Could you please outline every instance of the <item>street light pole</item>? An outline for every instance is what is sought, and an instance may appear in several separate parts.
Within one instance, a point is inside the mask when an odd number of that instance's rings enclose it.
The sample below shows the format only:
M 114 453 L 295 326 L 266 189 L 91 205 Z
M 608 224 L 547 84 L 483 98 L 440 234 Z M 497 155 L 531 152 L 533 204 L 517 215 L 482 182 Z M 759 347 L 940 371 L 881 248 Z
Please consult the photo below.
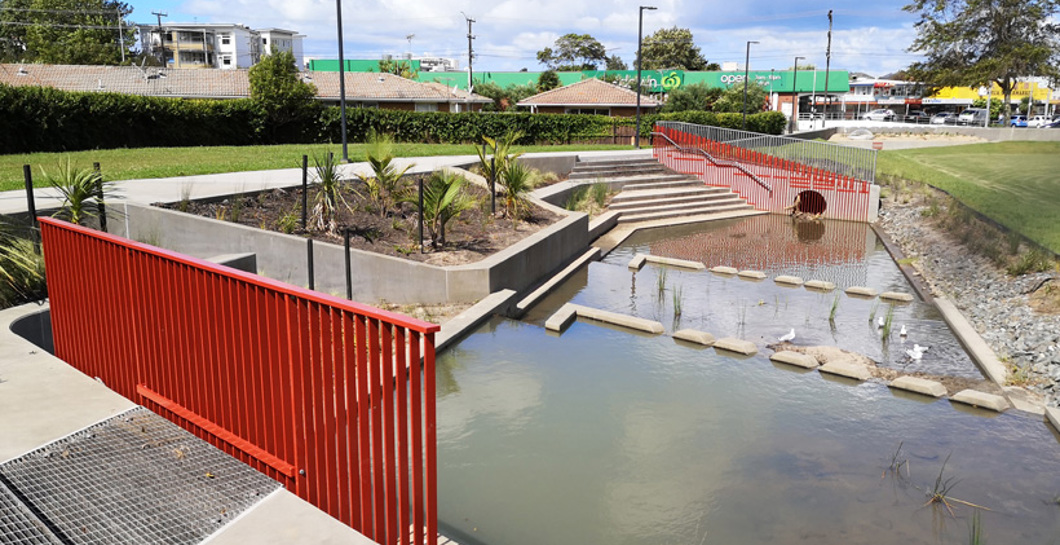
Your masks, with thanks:
M 792 113 L 789 125 L 789 133 L 794 132 L 797 125 L 797 116 L 798 100 L 797 83 L 798 61 L 806 58 L 797 55 L 794 60 L 793 88 L 792 89 L 793 93 L 792 102 Z
M 342 154 L 344 164 L 349 162 L 348 154 L 347 127 L 344 67 L 343 30 L 341 4 L 341 0 L 336 0 L 339 65 L 340 108 L 341 126 Z
M 758 44 L 758 41 L 748 41 L 746 45 L 745 64 L 744 93 L 743 91 L 743 119 L 742 128 L 745 132 L 747 129 L 747 94 L 749 74 L 749 50 L 751 44 Z
M 638 38 L 637 69 L 636 105 L 636 121 L 635 144 L 636 149 L 640 149 L 641 104 L 641 95 L 642 45 L 643 10 L 655 10 L 658 8 L 651 6 L 639 6 Z

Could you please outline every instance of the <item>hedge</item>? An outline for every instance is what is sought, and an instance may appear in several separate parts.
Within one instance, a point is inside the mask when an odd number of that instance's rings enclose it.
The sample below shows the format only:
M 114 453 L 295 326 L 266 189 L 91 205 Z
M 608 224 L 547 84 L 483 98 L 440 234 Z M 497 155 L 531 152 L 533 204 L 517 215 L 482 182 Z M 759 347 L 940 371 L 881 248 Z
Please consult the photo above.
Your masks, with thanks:
M 284 143 L 336 142 L 341 140 L 338 107 L 307 108 L 307 117 L 287 122 L 283 127 L 269 126 L 267 114 L 251 99 L 201 100 L 138 96 L 113 93 L 67 92 L 41 87 L 13 87 L 0 85 L 0 154 L 118 148 L 240 145 Z M 511 130 L 523 132 L 521 143 L 562 143 L 610 136 L 615 126 L 633 126 L 635 119 L 588 115 L 505 113 L 445 113 L 368 109 L 347 109 L 347 140 L 362 142 L 371 129 L 394 134 L 398 141 L 449 143 L 479 142 L 482 135 L 501 135 Z M 668 114 L 647 114 L 642 117 L 642 136 L 648 136 L 656 120 L 670 120 L 740 129 L 743 123 L 741 114 L 686 111 Z M 777 111 L 748 115 L 748 130 L 779 135 L 785 126 L 785 117 Z

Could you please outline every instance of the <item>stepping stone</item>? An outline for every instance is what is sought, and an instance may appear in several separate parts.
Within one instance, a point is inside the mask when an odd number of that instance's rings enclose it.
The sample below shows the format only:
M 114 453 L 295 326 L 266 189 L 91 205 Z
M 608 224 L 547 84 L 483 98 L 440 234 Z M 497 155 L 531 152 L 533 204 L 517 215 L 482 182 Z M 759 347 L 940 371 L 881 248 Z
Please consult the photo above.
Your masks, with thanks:
M 905 302 L 911 302 L 915 299 L 911 294 L 898 292 L 884 292 L 880 294 L 880 298 L 886 300 L 890 301 Z
M 576 308 L 572 305 L 566 304 L 548 318 L 545 325 L 546 329 L 552 331 L 561 331 L 569 325 L 577 316 Z
M 1009 403 L 1003 397 L 970 389 L 965 389 L 950 397 L 951 401 L 968 405 L 979 408 L 991 410 L 997 412 L 1003 412 L 1009 407 Z
M 778 284 L 789 286 L 795 286 L 793 287 L 801 286 L 804 282 L 802 278 L 794 276 L 785 276 L 781 275 L 774 278 L 774 282 Z
M 703 263 L 694 261 L 669 258 L 659 256 L 647 255 L 645 257 L 646 261 L 658 264 L 680 268 L 695 270 L 701 270 L 705 269 L 705 265 Z
M 947 392 L 946 388 L 942 384 L 938 382 L 911 376 L 902 376 L 889 383 L 890 387 L 937 398 L 945 396 Z
M 723 275 L 735 275 L 739 272 L 736 268 L 725 266 L 716 266 L 712 268 L 711 267 L 710 272 Z
M 835 284 L 831 282 L 818 280 L 812 280 L 805 282 L 804 287 L 808 289 L 822 291 L 833 291 L 835 288 Z
M 871 378 L 871 373 L 866 365 L 859 364 L 841 361 L 832 361 L 818 368 L 820 372 L 826 373 L 862 381 Z
M 645 319 L 592 308 L 578 305 L 572 305 L 575 307 L 577 316 L 632 329 L 654 334 L 660 334 L 664 332 L 664 328 L 660 322 Z
M 734 338 L 723 338 L 715 341 L 713 345 L 713 348 L 745 355 L 753 355 L 757 353 L 757 346 L 752 342 Z
M 737 273 L 740 278 L 755 280 L 761 280 L 766 278 L 767 276 L 764 272 L 758 271 L 748 270 L 744 270 Z
M 782 351 L 773 354 L 770 358 L 772 361 L 809 369 L 817 368 L 819 365 L 818 361 L 813 356 L 792 351 Z
M 715 344 L 715 339 L 713 335 L 709 333 L 691 329 L 684 329 L 673 333 L 673 338 L 676 339 L 706 346 L 711 346 Z
M 646 261 L 647 256 L 640 254 L 636 254 L 631 260 L 628 265 L 628 269 L 636 271 L 641 269 Z
M 867 287 L 855 286 L 851 286 L 853 287 L 848 287 L 845 291 L 848 295 L 871 298 L 876 297 L 877 291 L 874 289 Z

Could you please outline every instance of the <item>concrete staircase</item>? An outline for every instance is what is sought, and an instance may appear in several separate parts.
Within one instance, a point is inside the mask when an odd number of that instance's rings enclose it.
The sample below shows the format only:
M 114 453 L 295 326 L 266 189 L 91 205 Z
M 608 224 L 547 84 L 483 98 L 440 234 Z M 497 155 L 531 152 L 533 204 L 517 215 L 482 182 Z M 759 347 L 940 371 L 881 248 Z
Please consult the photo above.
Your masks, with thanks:
M 620 212 L 619 223 L 633 223 L 695 216 L 698 222 L 713 218 L 700 216 L 734 217 L 759 213 L 739 195 L 727 189 L 706 186 L 697 177 L 673 172 L 652 158 L 633 157 L 626 159 L 613 159 L 594 161 L 584 161 L 576 163 L 569 177 L 570 181 L 597 181 L 609 183 L 612 188 L 620 187 L 622 191 L 613 197 L 608 210 Z

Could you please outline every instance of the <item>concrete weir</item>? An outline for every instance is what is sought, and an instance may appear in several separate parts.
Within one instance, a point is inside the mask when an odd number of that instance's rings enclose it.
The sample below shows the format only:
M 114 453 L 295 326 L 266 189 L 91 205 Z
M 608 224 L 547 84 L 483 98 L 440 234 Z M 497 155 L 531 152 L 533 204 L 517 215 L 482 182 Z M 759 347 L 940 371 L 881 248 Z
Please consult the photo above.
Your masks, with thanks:
M 547 330 L 559 332 L 563 330 L 575 319 L 580 317 L 651 334 L 660 334 L 664 332 L 662 324 L 656 321 L 649 320 L 569 303 L 566 303 L 546 321 L 545 326 Z
M 816 369 L 819 365 L 817 359 L 809 355 L 791 351 L 781 351 L 773 354 L 770 358 L 771 361 L 808 369 Z
M 834 290 L 836 286 L 833 282 L 817 280 L 811 280 L 804 283 L 803 286 L 808 289 L 813 290 L 820 291 L 829 292 Z
M 749 356 L 757 353 L 757 347 L 754 342 L 733 338 L 723 338 L 715 341 L 713 345 L 715 349 Z
M 966 389 L 955 394 L 949 399 L 953 402 L 960 403 L 974 407 L 991 410 L 999 413 L 1004 411 L 1010 407 L 1009 403 L 1004 397 L 986 393 L 970 389 Z
M 925 379 L 909 376 L 901 376 L 889 383 L 889 387 L 937 398 L 945 396 L 947 392 L 945 387 L 941 383 Z
M 715 337 L 709 333 L 691 329 L 684 329 L 673 333 L 673 338 L 677 340 L 693 343 L 708 347 L 715 344 Z
M 853 363 L 838 361 L 833 361 L 818 368 L 820 372 L 844 377 L 862 381 L 868 380 L 871 376 L 869 369 L 864 365 Z

